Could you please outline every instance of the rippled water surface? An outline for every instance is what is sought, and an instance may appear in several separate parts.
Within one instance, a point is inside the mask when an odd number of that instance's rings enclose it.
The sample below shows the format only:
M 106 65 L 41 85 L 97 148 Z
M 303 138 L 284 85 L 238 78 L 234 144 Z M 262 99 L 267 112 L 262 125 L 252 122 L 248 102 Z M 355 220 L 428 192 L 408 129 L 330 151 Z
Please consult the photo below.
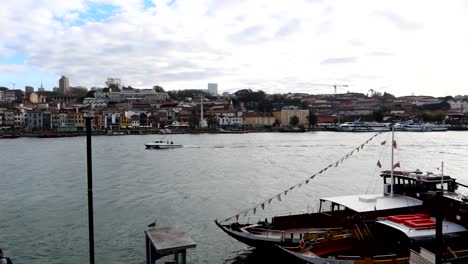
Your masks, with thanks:
M 227 236 L 215 226 L 213 220 L 226 218 L 300 182 L 341 157 L 371 137 L 374 134 L 360 133 L 311 132 L 307 133 L 275 133 L 172 135 L 171 140 L 183 144 L 184 148 L 169 150 L 145 150 L 143 143 L 160 138 L 154 135 L 140 136 L 93 137 L 93 142 L 96 263 L 145 263 L 143 229 L 156 218 L 159 225 L 178 225 L 187 231 L 197 243 L 197 248 L 188 252 L 189 263 L 280 263 L 281 261 L 267 253 L 253 250 Z M 0 247 L 18 263 L 88 263 L 87 195 L 85 137 L 38 139 L 32 138 L 0 139 Z M 376 165 L 378 159 L 386 168 L 390 164 L 389 147 L 379 143 L 391 137 L 389 132 L 380 135 L 338 167 L 334 167 L 312 180 L 309 184 L 291 192 L 280 203 L 276 200 L 263 211 L 259 209 L 256 216 L 241 221 L 252 221 L 279 214 L 315 210 L 318 198 L 324 196 L 381 192 L 382 186 Z M 394 160 L 400 161 L 402 169 L 417 169 L 435 171 L 444 160 L 446 173 L 458 178 L 460 182 L 468 183 L 468 132 L 448 132 L 444 133 L 396 133 L 398 147 Z

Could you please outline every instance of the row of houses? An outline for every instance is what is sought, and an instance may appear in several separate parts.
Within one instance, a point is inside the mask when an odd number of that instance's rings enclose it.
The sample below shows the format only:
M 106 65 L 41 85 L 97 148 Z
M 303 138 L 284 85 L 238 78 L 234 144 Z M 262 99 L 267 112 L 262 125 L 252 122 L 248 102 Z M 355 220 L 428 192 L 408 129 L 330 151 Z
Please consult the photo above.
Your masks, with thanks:
M 172 127 L 185 127 L 190 125 L 191 120 L 196 120 L 195 127 L 246 127 L 253 128 L 289 125 L 292 117 L 295 116 L 298 118 L 298 124 L 304 126 L 308 124 L 309 111 L 293 108 L 285 109 L 271 113 L 243 112 L 234 110 L 216 109 L 211 109 L 204 111 L 203 120 L 200 120 L 202 114 L 193 110 L 191 111 L 171 108 L 169 109 L 161 109 L 149 111 L 127 111 L 107 110 L 93 114 L 92 125 L 94 130 L 138 129 Z M 41 131 L 74 132 L 83 131 L 85 126 L 85 111 L 79 111 L 76 109 L 16 109 L 14 110 L 0 110 L 0 127 L 4 130 L 21 130 L 30 132 Z

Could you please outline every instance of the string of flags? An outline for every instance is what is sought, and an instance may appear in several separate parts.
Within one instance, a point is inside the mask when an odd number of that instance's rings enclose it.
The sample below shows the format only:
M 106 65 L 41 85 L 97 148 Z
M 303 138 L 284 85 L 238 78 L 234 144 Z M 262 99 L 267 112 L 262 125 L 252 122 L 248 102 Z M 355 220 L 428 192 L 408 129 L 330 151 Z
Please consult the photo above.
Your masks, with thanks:
M 363 149 L 365 145 L 366 145 L 373 139 L 377 136 L 383 132 L 379 132 L 374 135 L 361 144 L 345 155 L 339 159 L 333 162 L 316 173 L 308 177 L 307 179 L 296 184 L 277 194 L 270 197 L 264 201 L 257 204 L 236 214 L 221 221 L 221 223 L 229 221 L 234 219 L 238 220 L 240 216 L 246 217 L 249 213 L 256 214 L 258 208 L 265 210 L 266 206 L 271 204 L 275 199 L 280 202 L 282 201 L 282 197 L 286 196 L 289 192 L 295 189 L 299 189 L 302 185 L 306 185 L 313 179 L 318 175 L 325 172 L 332 167 L 336 167 L 351 156 L 356 152 L 358 152 Z M 396 149 L 396 142 L 394 142 L 394 146 Z M 384 145 L 385 141 L 380 144 Z M 380 164 L 380 161 L 377 163 Z

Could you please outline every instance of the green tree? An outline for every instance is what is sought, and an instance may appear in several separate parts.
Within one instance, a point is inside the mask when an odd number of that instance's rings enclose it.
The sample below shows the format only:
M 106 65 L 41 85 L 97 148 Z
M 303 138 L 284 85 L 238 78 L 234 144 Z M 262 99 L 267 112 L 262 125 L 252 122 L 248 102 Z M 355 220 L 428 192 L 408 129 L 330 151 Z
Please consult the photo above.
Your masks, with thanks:
M 372 116 L 373 114 L 373 119 L 378 122 L 382 122 L 383 121 L 384 113 L 383 109 L 381 108 L 373 110 Z
M 309 126 L 315 126 L 317 123 L 317 117 L 315 113 L 311 112 L 310 111 L 308 118 Z
M 290 125 L 294 127 L 298 126 L 299 124 L 299 118 L 296 116 L 292 116 L 290 119 Z
M 156 85 L 154 87 L 153 85 L 153 90 L 158 93 L 164 93 L 165 91 L 163 87 Z
M 218 124 L 217 120 L 215 116 L 207 116 L 206 118 L 208 127 L 211 128 L 216 128 Z
M 193 129 L 197 128 L 199 123 L 200 119 L 197 115 L 191 115 L 188 121 L 189 123 L 189 127 Z

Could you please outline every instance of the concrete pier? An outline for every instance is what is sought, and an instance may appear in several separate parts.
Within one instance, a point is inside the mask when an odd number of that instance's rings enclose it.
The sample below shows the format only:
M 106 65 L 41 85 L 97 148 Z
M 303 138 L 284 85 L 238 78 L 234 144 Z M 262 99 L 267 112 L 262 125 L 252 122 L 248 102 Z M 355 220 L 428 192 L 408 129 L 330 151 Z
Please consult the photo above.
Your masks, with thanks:
M 177 227 L 171 227 L 155 226 L 153 227 L 148 227 L 145 231 L 146 250 L 146 254 L 147 264 L 151 264 L 156 263 L 156 260 L 169 255 L 174 255 L 174 264 L 186 264 L 186 250 L 190 248 L 195 248 L 196 246 L 195 242 L 183 231 Z

